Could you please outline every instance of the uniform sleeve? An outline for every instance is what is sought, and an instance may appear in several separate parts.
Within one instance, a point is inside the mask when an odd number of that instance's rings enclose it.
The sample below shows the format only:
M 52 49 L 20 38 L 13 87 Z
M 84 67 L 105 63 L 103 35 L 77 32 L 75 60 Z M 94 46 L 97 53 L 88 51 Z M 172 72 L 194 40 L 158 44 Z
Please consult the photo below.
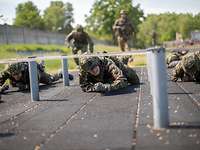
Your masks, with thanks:
M 66 37 L 65 42 L 66 43 L 68 43 L 72 40 L 74 32 L 69 33 Z
M 112 81 L 114 82 L 110 84 L 110 89 L 109 89 L 110 91 L 115 90 L 126 87 L 128 84 L 126 76 L 125 78 L 124 76 L 121 69 L 118 68 L 113 61 L 109 60 L 108 61 L 108 65 L 107 63 L 108 67 L 108 71 L 112 76 L 114 81 Z
M 80 71 L 79 78 L 80 87 L 81 87 L 84 92 L 90 92 L 94 91 L 93 89 L 94 83 L 93 85 L 90 81 L 89 83 L 88 77 L 86 72 L 82 71 Z
M 94 44 L 92 40 L 88 34 L 86 32 L 87 39 L 89 46 L 89 50 L 92 54 L 93 52 L 93 48 Z
M 118 26 L 118 20 L 116 20 L 112 28 L 114 32 L 115 32 Z
M 10 74 L 6 71 L 4 71 L 0 73 L 0 86 L 2 86 L 5 82 L 6 80 L 10 78 Z

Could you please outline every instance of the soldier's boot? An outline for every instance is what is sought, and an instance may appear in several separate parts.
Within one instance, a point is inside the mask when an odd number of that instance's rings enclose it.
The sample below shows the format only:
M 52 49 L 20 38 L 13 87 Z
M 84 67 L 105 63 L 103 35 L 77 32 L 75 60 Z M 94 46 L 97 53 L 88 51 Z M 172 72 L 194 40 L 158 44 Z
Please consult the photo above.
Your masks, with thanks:
M 186 74 L 184 74 L 184 75 L 181 79 L 181 81 L 186 82 L 193 82 L 194 80 L 192 77 Z
M 51 76 L 52 82 L 58 81 L 61 77 L 62 76 L 58 73 L 59 74 L 55 74 Z
M 127 67 L 126 74 L 126 76 L 128 80 L 128 82 L 134 85 L 135 84 L 139 84 L 140 82 L 140 80 L 138 76 L 135 71 L 136 70 L 131 69 L 133 68 Z
M 2 93 L 9 89 L 9 85 L 6 84 L 1 87 L 0 88 L 0 93 Z
M 180 78 L 181 80 L 184 76 L 184 71 L 181 69 L 178 70 L 178 72 L 175 68 L 172 72 L 171 80 L 174 82 L 175 82 Z
M 61 70 L 58 74 L 59 79 L 60 78 L 63 78 L 63 75 Z M 73 75 L 69 73 L 68 76 L 69 74 L 69 80 L 73 80 L 74 78 L 74 76 Z

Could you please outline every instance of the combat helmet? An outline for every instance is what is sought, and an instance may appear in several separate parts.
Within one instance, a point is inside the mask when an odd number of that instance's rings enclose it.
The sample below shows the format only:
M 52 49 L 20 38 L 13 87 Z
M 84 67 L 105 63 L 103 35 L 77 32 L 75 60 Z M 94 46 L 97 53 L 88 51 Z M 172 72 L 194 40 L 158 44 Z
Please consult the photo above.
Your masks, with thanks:
M 83 26 L 79 24 L 77 24 L 76 29 L 76 31 L 81 32 L 83 31 Z
M 124 14 L 127 15 L 127 11 L 126 11 L 122 9 L 120 12 L 120 15 Z
M 80 63 L 81 69 L 87 72 L 91 70 L 96 66 L 99 65 L 100 59 L 97 57 L 81 57 L 80 59 Z

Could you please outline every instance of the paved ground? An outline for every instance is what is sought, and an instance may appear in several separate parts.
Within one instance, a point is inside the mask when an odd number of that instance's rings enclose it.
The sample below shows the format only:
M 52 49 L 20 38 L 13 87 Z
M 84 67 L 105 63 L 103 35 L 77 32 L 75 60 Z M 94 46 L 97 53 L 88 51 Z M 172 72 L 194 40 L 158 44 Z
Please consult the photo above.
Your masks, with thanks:
M 200 144 L 200 84 L 191 83 L 176 83 L 168 82 L 169 109 L 170 119 L 170 127 L 162 130 L 155 130 L 152 128 L 153 124 L 152 113 L 152 99 L 149 93 L 149 84 L 147 80 L 147 73 L 145 68 L 141 68 L 137 70 L 141 80 L 141 85 L 137 87 L 131 86 L 125 89 L 118 91 L 104 94 L 94 93 L 83 93 L 78 85 L 78 80 L 73 81 L 70 87 L 63 87 L 61 83 L 57 83 L 52 87 L 42 86 L 40 93 L 41 101 L 32 103 L 30 99 L 30 93 L 26 92 L 22 93 L 18 92 L 14 89 L 6 94 L 2 95 L 3 103 L 0 103 L 0 150 L 14 150 L 18 149 L 23 150 L 37 150 L 41 149 L 48 150 L 136 150 L 166 150 L 170 149 L 175 150 L 200 150 Z

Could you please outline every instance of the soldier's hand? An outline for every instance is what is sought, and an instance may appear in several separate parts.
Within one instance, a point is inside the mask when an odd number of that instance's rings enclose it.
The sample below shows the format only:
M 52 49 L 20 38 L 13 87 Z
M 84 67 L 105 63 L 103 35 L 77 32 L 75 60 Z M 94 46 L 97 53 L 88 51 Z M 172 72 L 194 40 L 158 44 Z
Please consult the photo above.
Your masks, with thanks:
M 99 82 L 95 84 L 93 88 L 93 91 L 99 92 L 103 92 L 110 91 L 110 84 L 104 84 L 100 82 Z

